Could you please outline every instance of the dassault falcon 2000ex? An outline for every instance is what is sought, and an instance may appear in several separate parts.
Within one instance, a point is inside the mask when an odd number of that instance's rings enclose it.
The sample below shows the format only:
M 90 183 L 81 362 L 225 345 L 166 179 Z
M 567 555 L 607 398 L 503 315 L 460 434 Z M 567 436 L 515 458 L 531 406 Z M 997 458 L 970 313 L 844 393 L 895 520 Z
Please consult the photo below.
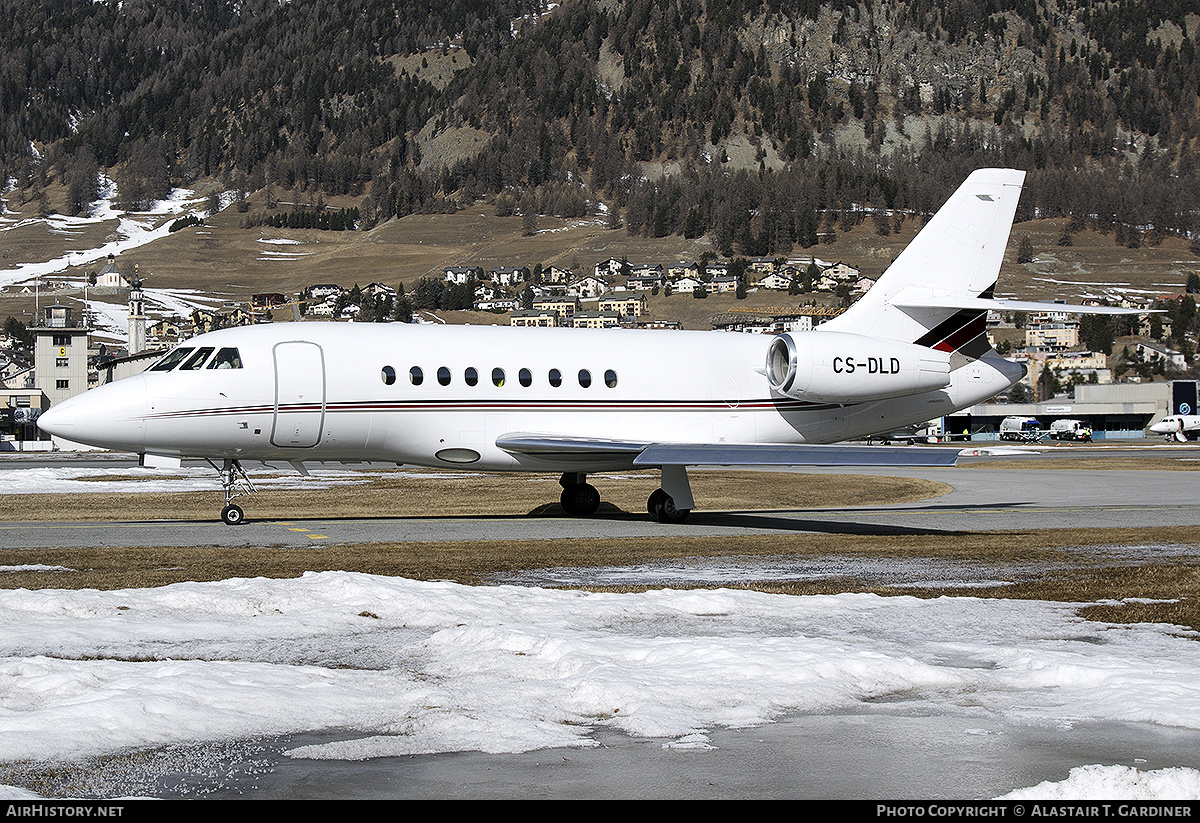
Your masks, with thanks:
M 144 372 L 65 400 L 40 417 L 41 429 L 68 440 L 141 454 L 144 466 L 178 466 L 182 457 L 206 458 L 218 471 L 225 494 L 224 522 L 242 523 L 244 511 L 231 501 L 247 488 L 241 461 L 287 461 L 304 474 L 306 461 L 380 462 L 499 471 L 561 471 L 562 505 L 569 514 L 592 515 L 601 501 L 587 474 L 649 467 L 661 470 L 661 487 L 648 498 L 648 512 L 659 521 L 678 522 L 695 506 L 686 471 L 690 465 L 953 465 L 956 452 L 839 445 L 843 441 L 943 416 L 1002 392 L 1022 377 L 1023 367 L 996 354 L 986 339 L 985 322 L 988 310 L 1107 311 L 1088 307 L 995 300 L 993 294 L 1024 177 L 1022 170 L 984 169 L 972 173 L 865 296 L 846 312 L 812 331 L 768 336 L 695 331 L 549 329 L 391 324 L 279 323 L 216 331 L 191 338 Z

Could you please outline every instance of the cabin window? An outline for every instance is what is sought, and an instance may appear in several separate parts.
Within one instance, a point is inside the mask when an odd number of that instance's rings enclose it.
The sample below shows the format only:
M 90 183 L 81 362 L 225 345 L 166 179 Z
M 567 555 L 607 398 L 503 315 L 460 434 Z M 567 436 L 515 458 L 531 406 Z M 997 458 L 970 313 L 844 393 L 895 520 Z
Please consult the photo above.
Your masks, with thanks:
M 237 348 L 228 347 L 219 349 L 216 355 L 208 366 L 209 369 L 242 369 L 242 364 L 239 353 Z
M 149 369 L 151 371 L 170 371 L 193 351 L 192 347 L 175 348 L 161 360 Z
M 390 366 L 384 366 L 381 371 L 381 379 L 385 385 L 394 385 L 396 378 L 396 373 L 394 368 Z
M 615 388 L 617 384 L 617 375 L 615 371 L 611 369 L 605 371 L 604 379 L 605 385 L 609 388 Z
M 505 381 L 505 373 L 503 369 L 497 367 L 492 370 L 492 381 L 495 386 L 502 387 Z
M 451 378 L 451 373 L 449 369 L 443 366 L 438 368 L 437 373 L 437 379 L 440 385 L 445 386 L 449 385 Z
M 476 386 L 478 382 L 478 371 L 473 367 L 468 367 L 464 373 L 464 377 L 465 383 L 469 386 Z
M 202 347 L 197 350 L 180 365 L 180 370 L 195 370 L 200 369 L 214 350 L 214 347 Z
M 592 380 L 590 372 L 585 369 L 581 369 L 578 374 L 579 385 L 584 388 L 590 387 Z
M 420 367 L 415 366 L 410 368 L 410 382 L 415 386 L 420 386 L 423 382 L 423 373 Z
M 532 382 L 532 375 L 530 370 L 526 368 L 522 368 L 519 372 L 519 382 L 524 387 L 529 387 Z
M 550 369 L 548 376 L 548 381 L 551 386 L 556 388 L 561 386 L 562 380 L 561 372 L 557 369 Z

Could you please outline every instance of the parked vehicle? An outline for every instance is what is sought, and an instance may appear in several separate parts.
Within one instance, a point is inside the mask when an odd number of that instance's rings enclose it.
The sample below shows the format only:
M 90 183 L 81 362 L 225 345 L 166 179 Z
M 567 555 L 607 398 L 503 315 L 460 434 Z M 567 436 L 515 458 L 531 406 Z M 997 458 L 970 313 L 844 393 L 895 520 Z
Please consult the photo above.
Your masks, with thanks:
M 1056 440 L 1092 442 L 1092 429 L 1082 421 L 1073 419 L 1063 419 L 1052 422 L 1049 432 L 1049 437 Z
M 1003 419 L 1000 426 L 999 435 L 1001 440 L 1033 442 L 1040 440 L 1046 433 L 1036 418 L 1021 416 L 1008 416 Z

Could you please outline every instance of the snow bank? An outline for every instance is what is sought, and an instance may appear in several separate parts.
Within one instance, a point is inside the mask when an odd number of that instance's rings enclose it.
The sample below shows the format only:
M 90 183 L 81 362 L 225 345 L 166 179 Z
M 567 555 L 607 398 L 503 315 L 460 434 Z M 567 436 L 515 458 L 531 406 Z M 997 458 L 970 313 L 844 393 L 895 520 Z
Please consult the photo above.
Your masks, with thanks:
M 997 799 L 1016 800 L 1098 800 L 1109 799 L 1142 800 L 1200 800 L 1200 771 L 1188 768 L 1172 768 L 1143 772 L 1131 767 L 1121 766 L 1088 765 L 1072 769 L 1068 778 L 1060 782 L 1047 781 L 1030 788 L 1016 790 Z M 1127 813 L 1119 816 L 1135 816 Z
M 713 727 L 749 728 L 789 714 L 831 712 L 901 696 L 904 711 L 932 711 L 1034 725 L 1106 720 L 1200 729 L 1200 645 L 1161 625 L 1114 626 L 1080 620 L 1071 604 L 956 598 L 921 599 L 858 594 L 798 597 L 729 590 L 599 594 L 512 586 L 478 587 L 327 571 L 291 580 L 251 579 L 114 591 L 0 591 L 0 760 L 64 760 L 134 748 L 335 730 L 343 741 L 295 749 L 295 757 L 351 759 L 445 751 L 519 752 L 541 748 L 592 746 L 599 727 L 694 747 Z

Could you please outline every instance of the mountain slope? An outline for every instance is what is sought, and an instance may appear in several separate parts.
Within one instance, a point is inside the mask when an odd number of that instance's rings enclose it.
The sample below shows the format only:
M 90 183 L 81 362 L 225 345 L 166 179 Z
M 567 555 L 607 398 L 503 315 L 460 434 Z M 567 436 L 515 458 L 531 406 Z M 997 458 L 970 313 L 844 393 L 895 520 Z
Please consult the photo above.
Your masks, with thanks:
M 583 214 L 601 200 L 619 210 L 629 232 L 649 236 L 711 234 L 726 253 L 775 254 L 868 219 L 867 207 L 930 213 L 971 168 L 999 164 L 1030 170 L 1021 215 L 1069 215 L 1127 243 L 1154 242 L 1167 233 L 1191 234 L 1200 210 L 1195 138 L 1200 132 L 1200 64 L 1194 44 L 1200 21 L 1184 2 L 986 0 L 874 2 L 571 0 L 551 12 L 523 0 L 421 4 L 384 0 L 204 2 L 134 0 L 51 4 L 6 0 L 0 7 L 13 24 L 0 33 L 0 161 L 25 201 L 37 200 L 52 180 L 68 184 L 67 211 L 85 207 L 99 169 L 112 169 L 125 205 L 135 207 L 176 182 L 212 176 L 237 193 L 293 189 L 357 201 L 367 225 L 416 212 L 450 212 L 485 197 L 504 213 Z

